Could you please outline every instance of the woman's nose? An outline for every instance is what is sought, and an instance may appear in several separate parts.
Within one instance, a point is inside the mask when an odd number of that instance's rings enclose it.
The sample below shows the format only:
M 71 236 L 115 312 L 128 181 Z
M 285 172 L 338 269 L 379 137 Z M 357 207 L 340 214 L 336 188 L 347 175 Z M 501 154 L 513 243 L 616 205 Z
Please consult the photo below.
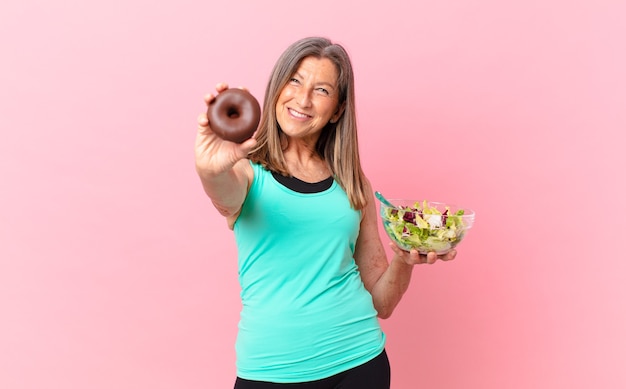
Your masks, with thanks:
M 311 100 L 310 91 L 306 88 L 299 88 L 296 93 L 296 100 L 301 107 L 306 107 L 310 106 L 311 102 Z

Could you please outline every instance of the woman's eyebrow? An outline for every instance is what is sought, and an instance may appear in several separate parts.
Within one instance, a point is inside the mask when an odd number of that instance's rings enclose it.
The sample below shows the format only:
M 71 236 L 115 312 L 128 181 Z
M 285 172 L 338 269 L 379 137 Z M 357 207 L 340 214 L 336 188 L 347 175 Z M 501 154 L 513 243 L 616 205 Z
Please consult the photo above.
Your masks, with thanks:
M 316 86 L 325 86 L 329 87 L 333 89 L 335 89 L 338 87 L 333 83 L 325 81 L 320 81 L 315 83 Z M 292 79 L 294 77 L 302 79 L 304 79 L 304 77 L 297 71 L 292 75 Z

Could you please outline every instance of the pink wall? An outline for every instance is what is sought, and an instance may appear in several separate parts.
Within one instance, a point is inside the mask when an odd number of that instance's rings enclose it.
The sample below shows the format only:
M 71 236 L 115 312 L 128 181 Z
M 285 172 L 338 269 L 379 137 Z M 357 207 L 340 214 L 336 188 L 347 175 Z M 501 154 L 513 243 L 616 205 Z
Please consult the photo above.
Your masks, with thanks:
M 234 380 L 234 341 L 239 308 L 234 243 L 230 232 L 204 196 L 194 172 L 192 151 L 196 116 L 203 108 L 202 97 L 218 80 L 246 86 L 260 98 L 275 58 L 290 42 L 306 35 L 326 35 L 344 44 L 351 53 L 356 71 L 360 133 L 365 170 L 377 189 L 392 197 L 419 197 L 460 203 L 477 210 L 477 221 L 454 262 L 415 268 L 413 284 L 393 317 L 383 323 L 388 335 L 394 389 L 433 388 L 619 388 L 626 386 L 626 263 L 620 243 L 624 229 L 626 100 L 624 2 L 612 1 L 389 1 L 369 3 L 322 0 L 312 2 L 111 0 L 106 2 L 11 0 L 0 8 L 0 389 L 229 388 Z

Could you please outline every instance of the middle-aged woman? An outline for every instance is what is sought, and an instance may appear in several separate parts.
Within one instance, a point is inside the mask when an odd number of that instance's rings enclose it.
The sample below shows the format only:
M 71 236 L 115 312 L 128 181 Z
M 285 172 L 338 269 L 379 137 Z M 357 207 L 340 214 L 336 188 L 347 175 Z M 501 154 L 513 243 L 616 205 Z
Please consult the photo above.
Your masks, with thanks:
M 385 336 L 376 317 L 388 318 L 408 287 L 414 265 L 454 259 L 456 251 L 440 257 L 432 253 L 420 256 L 416 251 L 406 252 L 392 244 L 393 258 L 389 262 L 379 235 L 376 206 L 370 183 L 363 173 L 359 159 L 353 71 L 349 57 L 343 47 L 324 38 L 300 39 L 285 50 L 275 65 L 266 90 L 261 122 L 254 137 L 240 144 L 224 141 L 212 132 L 206 114 L 200 115 L 196 146 L 196 168 L 206 193 L 233 230 L 238 250 L 238 274 L 241 287 L 242 308 L 236 345 L 237 367 L 236 389 L 305 388 L 384 389 L 390 386 L 390 370 L 385 348 Z M 223 83 L 216 86 L 218 94 L 229 87 Z M 211 93 L 205 99 L 208 105 L 216 96 Z

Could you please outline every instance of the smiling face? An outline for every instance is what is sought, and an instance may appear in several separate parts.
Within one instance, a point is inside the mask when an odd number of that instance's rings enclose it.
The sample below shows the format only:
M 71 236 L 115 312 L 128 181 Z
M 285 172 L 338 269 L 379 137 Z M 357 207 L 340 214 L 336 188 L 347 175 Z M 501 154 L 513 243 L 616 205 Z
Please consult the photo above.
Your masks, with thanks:
M 339 92 L 337 84 L 338 72 L 334 64 L 327 58 L 306 57 L 281 91 L 276 104 L 276 114 L 281 130 L 289 137 L 315 142 L 323 129 L 329 122 L 337 122 L 344 108 L 339 106 Z

